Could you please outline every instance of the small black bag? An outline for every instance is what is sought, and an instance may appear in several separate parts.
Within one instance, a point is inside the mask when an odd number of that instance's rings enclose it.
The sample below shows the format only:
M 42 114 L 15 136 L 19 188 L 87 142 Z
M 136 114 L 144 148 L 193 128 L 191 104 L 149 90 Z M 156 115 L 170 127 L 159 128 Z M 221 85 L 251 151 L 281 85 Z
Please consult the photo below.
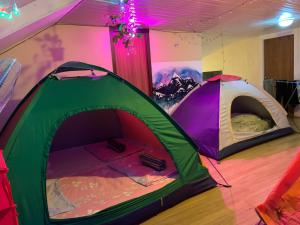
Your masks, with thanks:
M 166 169 L 166 161 L 162 159 L 159 159 L 149 154 L 145 153 L 141 153 L 139 156 L 139 158 L 141 162 L 143 165 L 151 168 L 157 171 L 161 171 Z

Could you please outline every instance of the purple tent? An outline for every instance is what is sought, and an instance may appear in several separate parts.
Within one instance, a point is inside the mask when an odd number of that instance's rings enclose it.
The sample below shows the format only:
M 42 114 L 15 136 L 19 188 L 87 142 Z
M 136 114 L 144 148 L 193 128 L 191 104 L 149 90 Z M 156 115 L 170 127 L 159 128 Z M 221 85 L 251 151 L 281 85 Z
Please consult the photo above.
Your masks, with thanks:
M 241 150 L 277 137 L 285 135 L 293 132 L 288 122 L 285 110 L 265 91 L 233 76 L 220 75 L 212 79 L 202 86 L 197 87 L 188 95 L 182 101 L 172 113 L 172 117 L 192 138 L 197 145 L 200 153 L 207 156 L 218 160 Z M 268 129 L 260 131 L 250 132 L 236 132 L 232 126 L 232 115 L 241 115 L 245 117 L 248 115 L 255 115 L 263 121 L 269 121 L 271 125 Z

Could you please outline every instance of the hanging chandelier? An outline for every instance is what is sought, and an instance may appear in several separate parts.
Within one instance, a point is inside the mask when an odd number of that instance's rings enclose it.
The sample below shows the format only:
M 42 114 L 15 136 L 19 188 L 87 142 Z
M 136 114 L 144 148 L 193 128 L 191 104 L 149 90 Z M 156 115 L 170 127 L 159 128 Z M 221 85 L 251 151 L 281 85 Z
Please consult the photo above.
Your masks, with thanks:
M 17 6 L 16 1 L 17 0 L 3 0 L 5 1 L 0 1 L 0 18 L 3 18 L 8 20 L 12 20 L 14 16 L 19 16 L 20 14 L 20 12 Z

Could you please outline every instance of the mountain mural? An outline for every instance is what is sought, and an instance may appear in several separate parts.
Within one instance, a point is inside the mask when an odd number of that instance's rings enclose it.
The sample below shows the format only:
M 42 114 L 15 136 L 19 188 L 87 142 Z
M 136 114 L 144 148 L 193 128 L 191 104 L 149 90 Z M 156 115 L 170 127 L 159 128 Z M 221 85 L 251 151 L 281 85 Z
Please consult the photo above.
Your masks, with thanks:
M 181 101 L 184 97 L 202 81 L 201 75 L 198 71 L 191 69 L 185 68 L 181 70 L 175 69 L 166 73 L 166 71 L 158 73 L 156 77 L 157 78 L 154 82 L 153 89 L 153 97 L 154 101 L 167 111 L 173 106 L 177 103 Z

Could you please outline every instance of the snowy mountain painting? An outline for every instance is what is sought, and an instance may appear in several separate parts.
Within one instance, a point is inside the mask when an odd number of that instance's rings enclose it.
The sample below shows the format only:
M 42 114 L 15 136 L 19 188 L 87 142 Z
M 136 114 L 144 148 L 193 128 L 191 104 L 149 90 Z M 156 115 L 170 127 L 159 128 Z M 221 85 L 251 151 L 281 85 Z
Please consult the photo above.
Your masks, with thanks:
M 190 62 L 172 62 L 154 63 L 152 68 L 153 74 L 152 78 L 153 80 L 153 100 L 157 103 L 168 112 L 181 100 L 195 87 L 202 82 L 201 64 L 200 61 L 192 61 Z

